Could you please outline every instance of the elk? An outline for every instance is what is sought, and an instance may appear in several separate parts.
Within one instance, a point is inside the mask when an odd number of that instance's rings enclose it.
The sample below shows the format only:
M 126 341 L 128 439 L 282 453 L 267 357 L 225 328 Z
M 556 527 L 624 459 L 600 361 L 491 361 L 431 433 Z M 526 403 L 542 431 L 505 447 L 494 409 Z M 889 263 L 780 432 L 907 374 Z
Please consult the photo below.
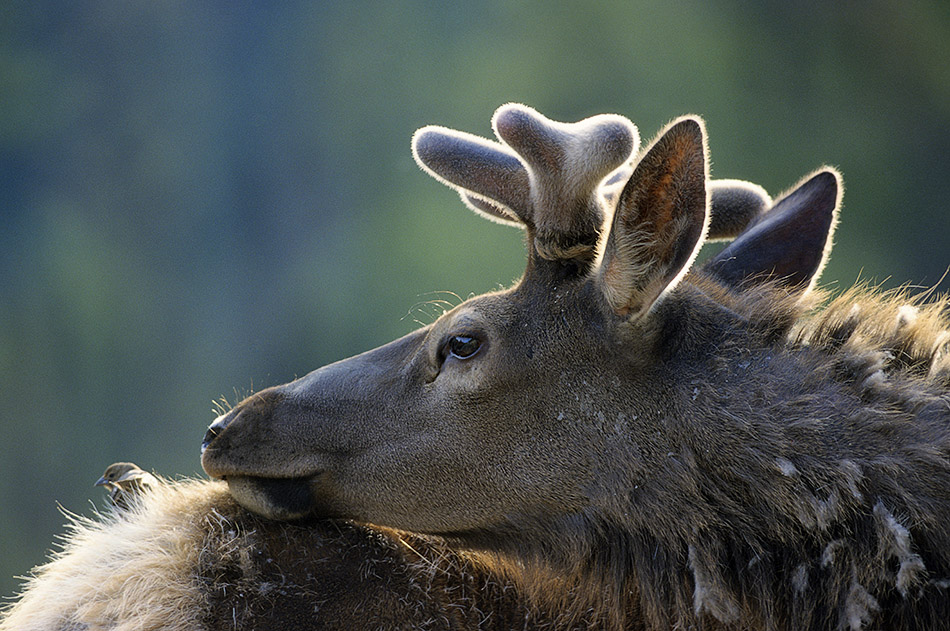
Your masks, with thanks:
M 528 107 L 510 104 L 499 109 L 492 120 L 498 143 L 441 127 L 424 127 L 413 138 L 413 153 L 423 169 L 459 191 L 467 205 L 494 220 L 524 228 L 528 252 L 527 271 L 513 288 L 469 299 L 423 328 L 388 344 L 249 397 L 209 426 L 202 447 L 202 466 L 216 482 L 199 483 L 185 523 L 231 524 L 224 532 L 260 532 L 260 540 L 236 545 L 246 566 L 267 566 L 256 555 L 272 555 L 287 581 L 296 600 L 256 586 L 255 607 L 268 613 L 240 619 L 250 629 L 314 621 L 314 610 L 343 603 L 352 616 L 355 596 L 314 580 L 328 558 L 341 568 L 387 567 L 398 587 L 365 586 L 398 621 L 375 612 L 377 628 L 795 629 L 950 629 L 950 353 L 946 301 L 856 288 L 828 301 L 814 286 L 829 250 L 842 192 L 838 172 L 823 167 L 773 204 L 758 188 L 709 180 L 705 127 L 697 116 L 676 119 L 641 153 L 636 127 L 620 116 L 598 116 L 571 124 L 554 122 Z M 183 563 L 204 598 L 189 613 L 228 603 L 237 625 L 236 595 L 219 592 L 239 570 L 221 570 L 220 554 Z M 176 530 L 149 513 L 166 493 L 164 485 L 115 521 L 82 530 L 110 535 L 133 521 L 161 534 Z M 427 563 L 440 586 L 413 601 L 419 610 L 442 612 L 424 620 L 396 607 Z M 709 237 L 735 239 L 702 266 L 691 265 Z M 18 606 L 52 582 L 42 570 Z M 48 568 L 79 556 L 82 537 Z M 225 628 L 221 615 L 202 619 L 208 628 Z

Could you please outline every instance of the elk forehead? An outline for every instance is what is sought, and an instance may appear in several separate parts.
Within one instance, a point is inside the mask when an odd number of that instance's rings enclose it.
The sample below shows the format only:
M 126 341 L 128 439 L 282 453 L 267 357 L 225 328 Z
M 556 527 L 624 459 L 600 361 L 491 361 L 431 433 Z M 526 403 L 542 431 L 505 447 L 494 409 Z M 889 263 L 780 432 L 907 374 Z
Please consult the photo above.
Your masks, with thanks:
M 439 317 L 432 325 L 430 334 L 459 330 L 483 328 L 503 317 L 510 294 L 510 291 L 502 295 L 496 294 L 489 294 L 469 299 Z

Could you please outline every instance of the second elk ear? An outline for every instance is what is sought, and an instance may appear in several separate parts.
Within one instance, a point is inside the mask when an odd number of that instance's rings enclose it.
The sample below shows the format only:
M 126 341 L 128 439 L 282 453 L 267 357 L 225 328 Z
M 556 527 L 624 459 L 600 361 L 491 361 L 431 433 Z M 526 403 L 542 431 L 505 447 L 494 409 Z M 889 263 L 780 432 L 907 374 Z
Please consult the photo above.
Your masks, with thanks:
M 728 246 L 704 265 L 705 269 L 727 284 L 736 287 L 767 282 L 775 282 L 793 291 L 806 292 L 815 283 L 829 255 L 841 197 L 840 175 L 833 168 L 825 167 L 806 178 L 776 202 Z
M 685 274 L 701 246 L 707 225 L 707 201 L 706 184 L 708 172 L 704 126 L 699 118 L 685 117 L 672 122 L 645 152 L 619 196 L 605 250 L 599 277 L 604 296 L 611 310 L 620 317 L 635 319 L 646 315 Z

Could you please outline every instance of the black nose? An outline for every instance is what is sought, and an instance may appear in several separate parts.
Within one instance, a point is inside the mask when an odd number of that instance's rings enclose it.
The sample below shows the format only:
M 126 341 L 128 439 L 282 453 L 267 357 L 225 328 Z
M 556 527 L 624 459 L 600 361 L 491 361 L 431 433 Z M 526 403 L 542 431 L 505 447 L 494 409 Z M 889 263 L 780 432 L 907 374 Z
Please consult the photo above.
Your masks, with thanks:
M 215 420 L 208 428 L 202 442 L 201 448 L 202 454 L 211 443 L 230 423 L 234 417 L 233 413 L 229 412 L 218 417 Z

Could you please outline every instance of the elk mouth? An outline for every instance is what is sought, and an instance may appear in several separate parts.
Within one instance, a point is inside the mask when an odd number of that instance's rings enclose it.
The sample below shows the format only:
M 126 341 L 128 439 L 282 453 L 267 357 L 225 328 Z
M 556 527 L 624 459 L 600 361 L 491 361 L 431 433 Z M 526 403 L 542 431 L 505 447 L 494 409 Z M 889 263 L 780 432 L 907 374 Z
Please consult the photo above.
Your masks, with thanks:
M 331 501 L 320 491 L 325 485 L 325 476 L 317 474 L 309 477 L 273 478 L 244 475 L 228 475 L 223 478 L 229 486 L 229 493 L 239 505 L 252 512 L 267 518 L 282 521 L 296 521 L 311 518 L 327 518 L 335 516 Z

